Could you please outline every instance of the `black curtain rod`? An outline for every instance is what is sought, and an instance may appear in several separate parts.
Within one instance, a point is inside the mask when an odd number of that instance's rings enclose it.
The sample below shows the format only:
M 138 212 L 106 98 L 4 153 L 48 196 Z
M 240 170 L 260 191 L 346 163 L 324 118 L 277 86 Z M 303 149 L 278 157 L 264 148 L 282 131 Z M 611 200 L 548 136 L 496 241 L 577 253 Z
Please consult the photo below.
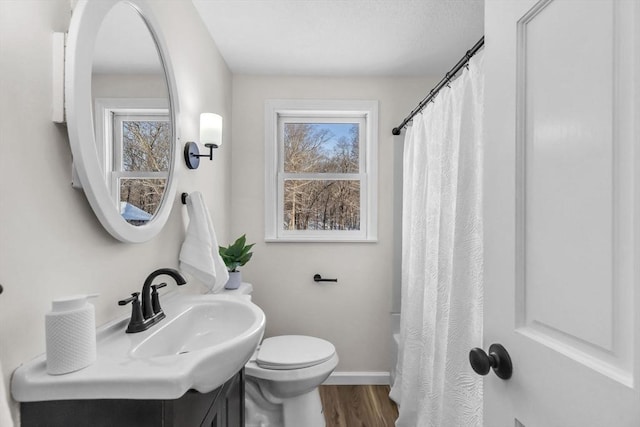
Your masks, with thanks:
M 451 81 L 455 76 L 468 62 L 484 44 L 484 35 L 458 62 L 432 90 L 428 94 L 408 116 L 404 119 L 400 125 L 392 130 L 393 135 L 400 135 L 402 130 L 413 118 L 417 114 L 422 111 L 427 104 L 436 96 L 439 91 Z

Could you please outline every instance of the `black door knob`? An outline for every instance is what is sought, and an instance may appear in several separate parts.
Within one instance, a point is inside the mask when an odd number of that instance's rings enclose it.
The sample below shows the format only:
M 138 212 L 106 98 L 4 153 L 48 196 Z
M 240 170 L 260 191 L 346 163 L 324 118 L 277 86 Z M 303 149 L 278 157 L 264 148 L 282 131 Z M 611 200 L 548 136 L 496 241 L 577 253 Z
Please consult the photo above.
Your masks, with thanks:
M 492 344 L 489 349 L 489 354 L 485 353 L 485 351 L 479 348 L 473 348 L 469 354 L 469 359 L 471 366 L 475 372 L 481 375 L 487 375 L 491 367 L 498 377 L 505 380 L 511 378 L 513 369 L 511 359 L 505 348 L 499 344 Z

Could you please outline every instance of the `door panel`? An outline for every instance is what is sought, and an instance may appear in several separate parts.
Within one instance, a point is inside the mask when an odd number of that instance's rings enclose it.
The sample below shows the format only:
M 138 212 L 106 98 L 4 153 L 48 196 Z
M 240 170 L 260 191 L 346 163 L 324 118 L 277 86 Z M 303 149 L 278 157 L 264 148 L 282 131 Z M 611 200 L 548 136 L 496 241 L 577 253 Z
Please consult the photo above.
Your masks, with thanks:
M 635 291 L 638 263 L 633 255 L 637 244 L 637 167 L 637 89 L 638 13 L 640 9 L 634 1 L 592 0 L 486 1 L 486 49 L 485 253 L 485 345 L 500 341 L 512 355 L 514 376 L 506 382 L 490 376 L 485 382 L 485 426 L 490 427 L 521 425 L 528 427 L 577 426 L 639 426 L 640 420 L 637 385 L 638 323 L 633 310 L 640 305 Z
M 517 314 L 518 331 L 602 371 L 619 370 L 615 377 L 630 383 L 630 348 L 624 344 L 632 342 L 630 327 L 632 313 L 620 298 L 624 286 L 631 287 L 631 280 L 619 280 L 633 265 L 618 256 L 632 241 L 633 224 L 616 217 L 616 212 L 632 208 L 628 165 L 620 164 L 621 154 L 627 159 L 632 153 L 632 141 L 618 138 L 615 132 L 616 71 L 623 61 L 615 51 L 614 25 L 621 10 L 620 4 L 604 1 L 580 2 L 580 20 L 574 2 L 556 1 L 540 2 L 518 22 L 517 49 L 518 64 L 516 84 L 520 91 L 516 105 L 520 118 L 516 126 L 519 162 L 516 173 L 520 179 L 516 192 L 523 195 L 517 211 L 518 278 L 516 296 L 522 308 Z
M 575 7 L 567 2 L 553 1 L 537 6 L 518 23 L 517 55 L 519 59 L 516 85 L 523 90 L 516 106 L 522 117 L 517 126 L 521 160 L 516 173 L 523 178 L 517 191 L 525 195 L 517 213 L 522 251 L 519 255 L 522 268 L 518 296 L 523 306 L 519 323 L 522 328 L 535 328 L 542 335 L 548 335 L 565 342 L 579 340 L 608 351 L 612 350 L 613 307 L 612 266 L 612 111 L 612 4 L 607 2 L 584 2 L 600 20 L 600 25 L 593 27 L 587 20 L 575 19 Z M 587 54 L 569 54 L 577 48 L 584 48 Z M 585 82 L 598 82 L 586 88 Z

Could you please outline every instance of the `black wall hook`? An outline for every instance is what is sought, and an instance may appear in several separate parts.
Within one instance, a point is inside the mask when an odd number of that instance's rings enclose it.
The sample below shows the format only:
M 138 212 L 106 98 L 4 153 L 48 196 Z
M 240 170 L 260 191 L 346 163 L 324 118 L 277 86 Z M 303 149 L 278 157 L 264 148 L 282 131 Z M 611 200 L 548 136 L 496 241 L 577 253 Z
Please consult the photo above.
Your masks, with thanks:
M 187 197 L 189 196 L 188 193 L 184 192 L 181 195 L 181 200 L 182 204 L 186 205 L 187 203 Z

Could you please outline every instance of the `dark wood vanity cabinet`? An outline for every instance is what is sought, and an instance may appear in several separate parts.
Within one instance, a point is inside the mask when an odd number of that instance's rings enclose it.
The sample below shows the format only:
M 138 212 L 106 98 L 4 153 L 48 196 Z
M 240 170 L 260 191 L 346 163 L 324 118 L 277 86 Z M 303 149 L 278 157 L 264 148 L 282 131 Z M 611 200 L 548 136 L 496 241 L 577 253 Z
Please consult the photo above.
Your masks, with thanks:
M 201 393 L 191 390 L 177 400 L 145 400 L 123 399 L 80 400 L 45 401 L 39 402 L 26 402 L 21 404 L 21 426 L 26 427 L 195 427 L 244 427 L 244 371 L 240 371 L 219 388 L 209 393 Z

